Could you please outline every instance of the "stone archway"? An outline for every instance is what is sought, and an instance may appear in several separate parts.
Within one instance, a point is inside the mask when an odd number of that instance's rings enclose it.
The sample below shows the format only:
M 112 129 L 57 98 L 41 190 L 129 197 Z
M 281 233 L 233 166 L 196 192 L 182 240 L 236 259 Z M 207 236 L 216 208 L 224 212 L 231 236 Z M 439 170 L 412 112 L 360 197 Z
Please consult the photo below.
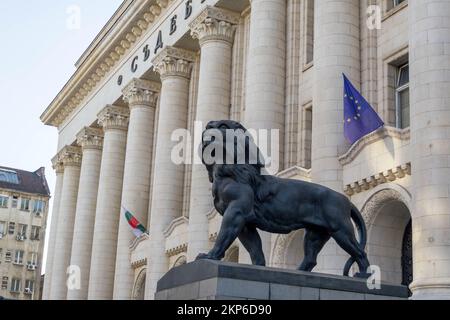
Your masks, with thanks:
M 303 259 L 304 254 L 303 245 L 304 230 L 299 230 L 286 235 L 276 235 L 270 259 L 270 265 L 271 267 L 287 269 L 297 269 L 300 265 Z
M 136 279 L 135 284 L 133 290 L 132 299 L 135 300 L 144 300 L 145 296 L 145 291 L 146 273 L 146 269 L 142 269 L 144 270 L 141 270 Z
M 382 281 L 398 284 L 410 284 L 410 281 L 404 279 L 411 279 L 412 275 L 412 251 L 411 247 L 408 243 L 409 235 L 411 231 L 411 217 L 409 206 L 411 199 L 408 193 L 401 192 L 401 189 L 385 188 L 373 193 L 366 202 L 362 210 L 367 225 L 368 235 L 367 251 L 371 264 L 380 267 Z
M 183 265 L 187 263 L 187 258 L 184 254 L 183 256 L 180 256 L 175 262 L 173 266 L 173 268 L 175 268 Z
M 239 262 L 239 247 L 237 246 L 233 246 L 233 247 L 229 249 L 226 253 L 224 260 L 224 261 L 228 262 L 237 263 Z

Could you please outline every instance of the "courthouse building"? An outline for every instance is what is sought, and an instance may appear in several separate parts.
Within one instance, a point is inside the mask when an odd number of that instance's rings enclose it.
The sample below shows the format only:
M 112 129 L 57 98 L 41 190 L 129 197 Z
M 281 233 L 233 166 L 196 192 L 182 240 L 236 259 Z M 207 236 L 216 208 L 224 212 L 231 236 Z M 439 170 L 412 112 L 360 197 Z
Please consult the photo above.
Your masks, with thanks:
M 34 172 L 2 167 L 0 165 L 0 278 L 1 282 L 0 291 L 0 297 L 9 299 L 32 300 L 38 300 L 41 293 L 41 269 L 43 257 L 44 240 L 50 194 L 43 167 Z
M 368 229 L 368 254 L 372 264 L 380 267 L 382 281 L 409 285 L 414 298 L 450 298 L 450 0 L 126 0 L 78 61 L 76 72 L 42 115 L 43 123 L 59 128 L 58 152 L 53 161 L 57 176 L 47 269 L 43 299 L 153 299 L 158 280 L 171 268 L 189 262 L 214 244 L 221 217 L 215 212 L 206 171 L 202 165 L 178 165 L 171 161 L 172 148 L 178 143 L 171 140 L 173 131 L 184 128 L 193 133 L 197 121 L 231 119 L 240 121 L 251 129 L 280 129 L 279 176 L 323 184 L 347 195 L 363 213 Z M 350 146 L 343 136 L 343 72 L 347 75 L 387 125 Z M 287 235 L 262 235 L 268 266 L 296 269 L 303 256 L 303 230 Z M 348 257 L 333 241 L 321 253 L 316 271 L 340 275 Z M 121 212 L 123 206 L 148 228 L 149 232 L 136 240 Z M 224 258 L 228 261 L 249 263 L 248 254 L 237 241 Z M 81 281 L 80 288 L 66 286 L 68 266 Z

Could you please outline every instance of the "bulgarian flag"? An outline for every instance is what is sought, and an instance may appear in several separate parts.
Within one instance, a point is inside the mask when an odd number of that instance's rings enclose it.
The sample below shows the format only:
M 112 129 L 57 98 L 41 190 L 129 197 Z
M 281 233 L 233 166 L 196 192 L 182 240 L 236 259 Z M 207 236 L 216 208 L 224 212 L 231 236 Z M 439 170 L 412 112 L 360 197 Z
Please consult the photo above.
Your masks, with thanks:
M 123 207 L 122 206 L 122 210 L 125 217 L 128 223 L 131 227 L 133 230 L 134 235 L 139 238 L 141 236 L 145 233 L 147 232 L 147 231 L 143 224 L 142 224 L 134 217 L 132 213 Z

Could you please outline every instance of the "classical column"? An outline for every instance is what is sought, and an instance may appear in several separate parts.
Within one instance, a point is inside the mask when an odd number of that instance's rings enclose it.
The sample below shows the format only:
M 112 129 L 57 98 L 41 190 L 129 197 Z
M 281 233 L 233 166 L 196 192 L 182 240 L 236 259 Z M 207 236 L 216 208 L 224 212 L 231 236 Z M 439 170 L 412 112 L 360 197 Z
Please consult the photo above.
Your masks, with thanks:
M 81 165 L 81 169 L 77 204 L 74 227 L 71 255 L 70 265 L 79 268 L 81 278 L 80 280 L 81 288 L 68 288 L 67 300 L 86 300 L 88 296 L 89 276 L 91 256 L 92 242 L 94 231 L 94 226 L 101 161 L 103 142 L 103 132 L 101 129 L 86 127 L 77 136 L 77 143 L 82 147 L 83 157 Z
M 314 60 L 312 152 L 312 181 L 326 186 L 343 193 L 342 168 L 337 158 L 346 152 L 349 146 L 344 137 L 343 128 L 343 73 L 345 73 L 358 88 L 360 83 L 360 1 L 348 0 L 315 0 L 315 37 Z M 321 253 L 317 270 L 325 273 L 341 274 L 348 256 L 334 241 L 330 241 Z
M 123 91 L 124 100 L 128 103 L 130 110 L 130 116 L 124 172 L 122 198 L 122 206 L 131 212 L 142 224 L 147 225 L 148 206 L 149 202 L 150 182 L 153 141 L 155 118 L 155 113 L 160 87 L 159 83 L 138 79 L 134 79 L 127 85 Z M 121 300 L 126 300 L 131 299 L 131 294 L 133 286 L 134 275 L 134 271 L 131 267 L 129 246 L 131 242 L 135 237 L 125 217 L 120 216 L 117 250 L 114 289 L 114 299 Z
M 52 159 L 53 168 L 56 174 L 56 181 L 53 204 L 51 224 L 50 231 L 48 248 L 46 268 L 44 284 L 43 291 L 43 300 L 48 300 L 50 296 L 51 281 L 53 272 L 53 262 L 55 250 L 56 234 L 57 226 L 58 222 L 59 210 L 60 203 L 63 184 L 64 168 L 63 163 L 60 161 L 59 154 Z
M 201 47 L 201 55 L 196 121 L 202 122 L 204 129 L 209 121 L 229 119 L 230 111 L 232 47 L 236 26 L 239 21 L 239 15 L 231 11 L 212 7 L 207 7 L 190 25 L 192 36 L 198 39 Z M 199 253 L 209 251 L 208 228 L 208 222 L 207 215 L 213 207 L 211 192 L 211 187 L 204 165 L 194 164 L 192 168 L 192 181 L 190 203 L 190 211 L 188 261 L 193 261 Z M 194 146 L 195 153 L 199 146 Z
M 178 143 L 172 141 L 172 134 L 177 130 L 187 128 L 189 91 L 190 76 L 192 67 L 192 63 L 195 59 L 195 54 L 188 51 L 171 47 L 167 47 L 152 61 L 156 71 L 161 75 L 162 82 L 157 141 L 155 153 L 155 166 L 153 182 L 151 211 L 151 221 L 150 240 L 147 260 L 149 264 L 146 278 L 146 299 L 153 299 L 157 282 L 168 270 L 168 259 L 165 253 L 165 239 L 164 232 L 172 221 L 182 215 L 184 186 L 183 186 L 185 165 L 176 163 L 171 157 L 174 148 Z
M 98 114 L 98 121 L 104 130 L 104 143 L 101 166 L 97 202 L 91 260 L 91 264 L 89 282 L 88 299 L 93 300 L 111 300 L 113 297 L 113 292 L 118 231 L 123 181 L 123 177 L 127 136 L 127 131 L 129 119 L 129 109 L 124 107 L 114 106 L 108 106 Z
M 410 53 L 411 127 L 412 139 L 411 143 L 413 179 L 413 281 L 411 288 L 414 299 L 450 299 L 450 193 L 450 66 L 450 1 L 442 0 L 409 0 Z
M 57 224 L 54 253 L 53 258 L 53 267 L 49 300 L 65 300 L 67 297 L 67 269 L 70 264 L 70 259 L 73 235 L 73 228 L 75 216 L 79 183 L 81 160 L 82 156 L 80 147 L 66 146 L 60 154 L 61 160 L 64 166 L 64 182 L 62 187 Z
M 268 143 L 267 149 L 272 161 L 268 167 L 270 173 L 274 174 L 282 170 L 285 124 L 285 97 L 286 75 L 286 32 L 287 10 L 286 1 L 272 0 L 251 0 L 250 33 L 249 37 L 248 60 L 246 86 L 246 95 L 245 112 L 243 121 L 246 128 L 258 130 L 278 130 L 278 141 L 271 141 L 271 131 L 267 133 Z M 270 252 L 270 234 L 260 231 L 265 255 L 268 262 Z M 274 154 L 272 155 L 270 150 L 274 150 Z

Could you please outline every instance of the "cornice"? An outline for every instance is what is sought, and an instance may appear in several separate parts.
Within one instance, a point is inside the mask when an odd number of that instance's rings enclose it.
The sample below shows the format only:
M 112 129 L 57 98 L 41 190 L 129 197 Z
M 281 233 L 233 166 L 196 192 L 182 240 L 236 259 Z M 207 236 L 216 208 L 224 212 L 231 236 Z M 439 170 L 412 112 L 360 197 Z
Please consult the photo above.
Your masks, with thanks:
M 149 235 L 148 233 L 144 233 L 139 237 L 135 238 L 132 242 L 129 247 L 130 249 L 130 251 L 134 251 L 137 247 L 140 244 L 145 241 L 149 239 Z
M 381 140 L 385 139 L 386 137 L 390 137 L 404 141 L 408 141 L 410 138 L 410 129 L 400 129 L 392 127 L 386 126 L 364 137 L 357 142 L 343 155 L 339 159 L 340 165 L 346 165 L 352 162 L 359 154 L 363 149 L 369 145 Z
M 355 182 L 347 185 L 344 187 L 344 191 L 348 196 L 352 196 L 359 193 L 372 189 L 382 184 L 393 182 L 399 179 L 402 179 L 406 177 L 411 175 L 411 163 L 406 163 L 406 164 L 398 166 L 392 169 L 387 170 Z
M 169 6 L 174 0 L 136 0 L 132 1 L 128 0 L 121 7 L 93 43 L 78 63 L 78 67 L 75 73 L 41 116 L 41 121 L 47 125 L 58 127 L 70 116 L 93 91 L 118 63 L 122 57 L 130 51 L 134 43 L 138 42 L 146 31 L 154 25 L 158 18 Z
M 191 34 L 194 39 L 198 39 L 201 46 L 208 41 L 215 40 L 220 40 L 232 44 L 237 24 L 239 24 L 240 14 L 229 10 L 208 6 L 188 25 L 191 30 Z
M 77 144 L 81 146 L 83 150 L 89 149 L 102 150 L 104 137 L 103 130 L 97 128 L 85 127 L 77 134 Z
M 151 107 L 156 108 L 157 103 L 161 86 L 159 83 L 142 79 L 134 78 L 123 90 L 123 100 L 132 108 L 135 106 L 141 106 L 143 105 Z

